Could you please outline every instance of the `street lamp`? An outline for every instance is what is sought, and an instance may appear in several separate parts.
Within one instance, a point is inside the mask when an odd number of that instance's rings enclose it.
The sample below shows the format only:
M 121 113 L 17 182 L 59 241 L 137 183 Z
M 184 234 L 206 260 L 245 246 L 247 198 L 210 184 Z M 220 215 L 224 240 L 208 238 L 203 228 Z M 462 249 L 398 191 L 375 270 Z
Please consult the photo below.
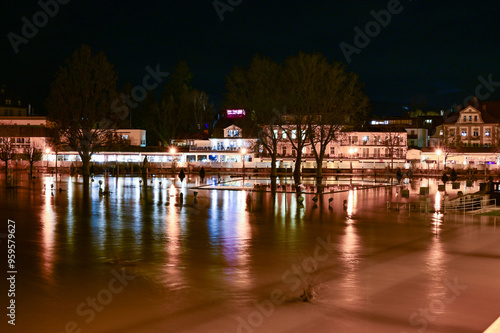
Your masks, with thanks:
M 353 153 L 356 153 L 357 152 L 357 148 L 351 148 L 349 149 L 350 159 L 350 167 L 352 173 L 352 161 Z
M 241 150 L 243 166 L 243 186 L 246 186 L 244 185 L 245 169 L 245 155 L 247 151 L 246 148 L 242 148 Z
M 441 149 L 438 149 L 436 152 L 438 158 L 437 165 L 437 170 L 439 173 L 439 167 L 440 159 L 439 161 L 440 157 L 441 153 L 442 153 Z
M 47 169 L 47 173 L 49 169 L 49 156 L 47 156 L 51 153 L 51 149 L 50 148 L 46 148 L 45 153 L 46 153 Z

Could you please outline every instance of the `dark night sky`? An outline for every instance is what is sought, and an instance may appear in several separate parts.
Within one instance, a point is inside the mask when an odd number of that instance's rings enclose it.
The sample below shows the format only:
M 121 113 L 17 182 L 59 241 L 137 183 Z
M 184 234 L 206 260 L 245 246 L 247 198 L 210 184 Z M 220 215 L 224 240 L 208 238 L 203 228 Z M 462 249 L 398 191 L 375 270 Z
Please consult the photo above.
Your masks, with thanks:
M 33 15 L 41 9 L 37 1 L 2 1 L 0 13 L 1 25 L 0 82 L 17 91 L 27 101 L 33 103 L 42 114 L 42 105 L 57 68 L 83 43 L 89 44 L 95 51 L 102 50 L 119 73 L 120 85 L 127 80 L 134 85 L 140 84 L 146 73 L 145 67 L 160 64 L 161 71 L 172 71 L 178 60 L 186 60 L 195 77 L 194 87 L 207 91 L 218 104 L 224 91 L 225 77 L 234 65 L 247 65 L 255 53 L 280 61 L 300 51 L 323 53 L 328 59 L 347 63 L 339 46 L 342 41 L 353 45 L 356 25 L 364 30 L 366 24 L 374 20 L 369 11 L 385 9 L 392 1 L 349 1 L 243 0 L 232 12 L 226 11 L 222 23 L 213 5 L 213 0 L 152 1 L 110 0 L 70 0 L 66 5 L 60 5 L 59 13 L 49 20 L 29 42 L 19 46 L 19 54 L 15 53 L 7 37 L 9 31 L 21 35 L 23 15 L 33 22 Z M 466 96 L 472 95 L 479 84 L 478 75 L 500 82 L 500 23 L 498 17 L 500 2 L 447 0 L 433 1 L 401 0 L 402 13 L 392 15 L 390 24 L 381 30 L 359 54 L 353 54 L 348 69 L 357 73 L 366 85 L 365 90 L 371 100 L 408 103 L 425 101 L 429 106 L 444 107 L 462 103 Z M 494 94 L 487 99 L 500 99 L 500 94 Z

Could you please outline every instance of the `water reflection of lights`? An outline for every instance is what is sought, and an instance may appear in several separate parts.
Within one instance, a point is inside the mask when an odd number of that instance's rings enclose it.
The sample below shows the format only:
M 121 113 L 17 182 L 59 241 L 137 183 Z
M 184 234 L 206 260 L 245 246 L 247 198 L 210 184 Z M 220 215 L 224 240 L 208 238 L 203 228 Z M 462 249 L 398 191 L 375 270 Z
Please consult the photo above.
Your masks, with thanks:
M 43 255 L 42 253 L 43 269 L 43 275 L 48 281 L 52 280 L 53 271 L 55 259 L 54 257 L 55 243 L 55 225 L 56 215 L 53 206 L 53 195 L 49 194 L 50 190 L 51 178 L 45 178 L 44 184 L 46 189 L 45 202 L 41 213 L 42 233 Z
M 210 243 L 212 255 L 222 255 L 227 264 L 224 269 L 224 277 L 227 283 L 231 285 L 230 290 L 239 290 L 248 288 L 250 284 L 250 269 L 249 265 L 250 257 L 249 253 L 251 237 L 251 231 L 249 219 L 249 213 L 245 210 L 246 204 L 246 195 L 244 191 L 233 192 L 229 191 L 225 191 L 221 193 L 213 191 L 211 197 L 210 217 L 207 222 L 210 235 Z
M 167 253 L 166 257 L 165 276 L 165 280 L 167 285 L 174 290 L 182 288 L 184 280 L 180 266 L 180 258 L 182 250 L 181 229 L 180 230 L 179 212 L 175 209 L 175 200 L 171 200 L 166 214 L 165 232 L 167 241 L 166 248 Z M 174 184 L 172 184 L 169 191 L 168 191 L 171 197 L 175 197 L 176 191 Z
M 441 212 L 442 206 L 441 199 L 441 195 L 440 191 L 437 191 L 435 196 L 434 211 L 435 211 L 432 215 L 432 221 L 431 223 L 433 227 L 433 233 L 438 234 L 441 228 L 442 223 L 443 225 L 443 220 L 444 216 Z
M 354 212 L 354 207 L 356 206 L 357 200 L 357 190 L 355 187 L 354 190 L 349 190 L 348 198 L 347 203 L 347 218 L 350 220 Z
M 358 275 L 360 247 L 360 238 L 357 233 L 355 225 L 351 221 L 350 217 L 348 223 L 345 229 L 345 233 L 339 240 L 339 260 L 344 267 L 344 275 L 340 282 L 341 286 L 339 290 L 341 291 L 339 297 L 346 301 L 357 301 L 362 297 L 360 292 L 361 288 L 359 288 L 359 275 Z

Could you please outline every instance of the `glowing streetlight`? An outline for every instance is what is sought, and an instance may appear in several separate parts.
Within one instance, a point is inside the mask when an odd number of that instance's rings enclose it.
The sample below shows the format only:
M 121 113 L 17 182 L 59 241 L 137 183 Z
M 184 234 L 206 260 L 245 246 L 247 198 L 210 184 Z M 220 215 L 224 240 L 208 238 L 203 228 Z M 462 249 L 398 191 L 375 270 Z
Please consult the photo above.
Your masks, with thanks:
M 45 150 L 47 165 L 47 171 L 48 173 L 49 163 L 49 156 L 47 156 L 51 153 L 51 149 L 50 148 L 46 148 Z
M 439 172 L 440 155 L 442 154 L 442 150 L 441 149 L 437 149 L 439 150 L 436 150 L 437 158 L 438 156 L 437 167 L 437 171 Z
M 175 154 L 176 153 L 176 149 L 174 148 L 170 148 L 170 154 Z
M 357 152 L 357 148 L 351 148 L 349 149 L 350 159 L 350 167 L 352 173 L 352 162 L 353 154 Z

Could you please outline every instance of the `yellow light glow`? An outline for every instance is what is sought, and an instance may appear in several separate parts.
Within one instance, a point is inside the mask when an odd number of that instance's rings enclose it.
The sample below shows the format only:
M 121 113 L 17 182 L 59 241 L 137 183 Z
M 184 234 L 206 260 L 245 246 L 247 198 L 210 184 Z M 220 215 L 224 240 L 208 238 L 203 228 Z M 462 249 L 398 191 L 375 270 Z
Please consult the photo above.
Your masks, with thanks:
M 246 148 L 242 148 L 241 150 L 241 154 L 244 155 L 246 154 L 247 150 Z
M 46 148 L 45 152 L 46 154 L 50 154 L 51 153 L 51 149 L 50 148 Z
M 436 153 L 438 156 L 442 154 L 441 148 L 440 150 L 439 148 L 436 152 Z
M 175 148 L 171 148 L 170 150 L 170 154 L 175 154 L 176 153 L 176 149 Z

